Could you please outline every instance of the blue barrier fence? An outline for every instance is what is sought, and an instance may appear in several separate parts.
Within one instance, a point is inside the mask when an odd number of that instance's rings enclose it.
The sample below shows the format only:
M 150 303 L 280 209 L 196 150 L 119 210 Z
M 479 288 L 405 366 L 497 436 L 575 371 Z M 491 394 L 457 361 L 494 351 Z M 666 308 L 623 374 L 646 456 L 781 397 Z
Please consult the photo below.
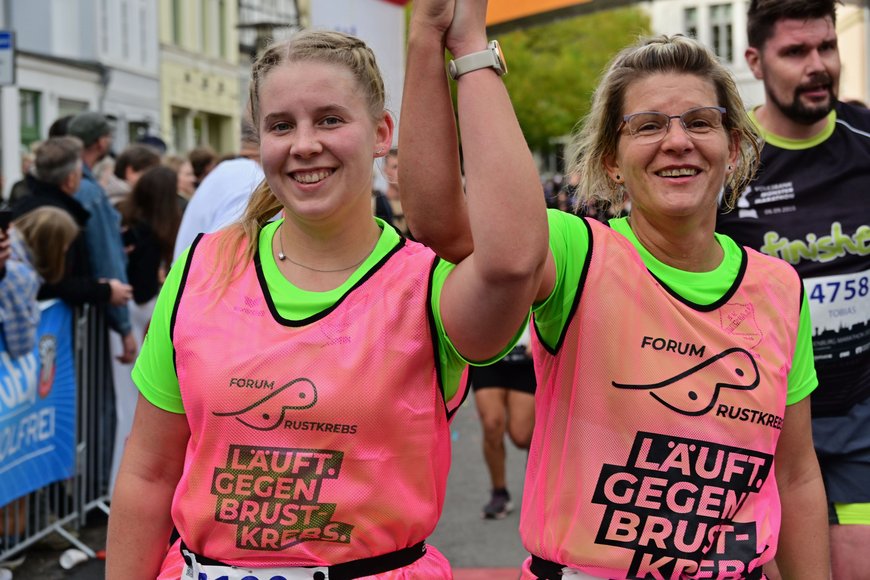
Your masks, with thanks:
M 58 534 L 93 558 L 96 552 L 75 537 L 74 530 L 83 524 L 90 510 L 100 509 L 108 513 L 108 485 L 114 418 L 112 377 L 105 312 L 100 308 L 86 306 L 74 311 L 60 301 L 44 304 L 35 351 L 16 359 L 10 359 L 0 336 L 0 507 L 0 562 L 11 558 L 48 535 Z

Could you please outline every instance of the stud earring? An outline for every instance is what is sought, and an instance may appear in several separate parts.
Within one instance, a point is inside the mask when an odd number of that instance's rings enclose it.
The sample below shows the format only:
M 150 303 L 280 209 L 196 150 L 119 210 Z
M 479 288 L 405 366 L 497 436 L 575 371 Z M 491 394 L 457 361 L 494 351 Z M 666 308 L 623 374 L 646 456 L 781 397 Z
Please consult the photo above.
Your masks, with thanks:
M 730 164 L 728 164 L 727 167 L 727 171 L 729 171 L 729 172 L 733 170 L 733 166 Z
M 377 155 L 381 155 L 383 151 L 383 148 L 378 148 L 376 152 Z
M 622 179 L 620 174 L 616 174 L 615 176 L 615 180 L 618 184 L 619 183 L 623 180 Z

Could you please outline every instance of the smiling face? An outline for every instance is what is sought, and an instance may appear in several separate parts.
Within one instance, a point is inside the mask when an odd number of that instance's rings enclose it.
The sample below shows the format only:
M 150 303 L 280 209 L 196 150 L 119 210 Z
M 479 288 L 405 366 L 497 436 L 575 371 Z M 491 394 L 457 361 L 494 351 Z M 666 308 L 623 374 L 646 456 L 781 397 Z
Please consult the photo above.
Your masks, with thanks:
M 838 91 L 841 67 L 835 27 L 830 17 L 805 20 L 787 19 L 778 21 L 774 26 L 772 34 L 761 49 L 747 48 L 746 58 L 756 78 L 763 80 L 768 102 L 777 108 L 788 118 L 797 123 L 809 125 L 824 118 L 832 110 Z
M 364 93 L 350 70 L 342 66 L 313 60 L 304 60 L 279 65 L 270 71 L 262 82 L 259 95 L 259 118 L 261 162 L 271 190 L 287 211 L 288 217 L 309 221 L 316 221 L 363 212 L 370 213 L 373 158 L 389 147 L 392 135 L 392 120 L 386 113 L 373 120 Z
M 632 215 L 639 213 L 648 221 L 654 221 L 658 218 L 698 218 L 715 219 L 718 195 L 729 172 L 728 167 L 736 162 L 736 137 L 729 136 L 725 128 L 721 127 L 703 135 L 690 137 L 682 127 L 679 119 L 674 118 L 662 140 L 656 143 L 649 143 L 633 137 L 624 126 L 619 137 L 616 155 L 605 162 L 607 172 L 614 181 L 624 184 L 632 204 Z M 720 105 L 714 86 L 710 81 L 691 74 L 657 73 L 642 78 L 630 84 L 625 93 L 622 114 L 627 115 L 643 111 L 657 111 L 670 116 L 679 115 L 691 109 Z

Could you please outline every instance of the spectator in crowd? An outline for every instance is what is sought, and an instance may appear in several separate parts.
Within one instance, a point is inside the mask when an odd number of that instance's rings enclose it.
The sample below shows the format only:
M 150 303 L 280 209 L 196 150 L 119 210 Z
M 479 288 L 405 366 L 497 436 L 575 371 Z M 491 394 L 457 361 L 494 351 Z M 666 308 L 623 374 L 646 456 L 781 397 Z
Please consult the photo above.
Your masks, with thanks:
M 112 205 L 116 207 L 121 201 L 127 197 L 139 178 L 145 170 L 160 163 L 161 158 L 156 149 L 149 145 L 137 143 L 128 146 L 114 159 L 108 155 L 98 162 L 94 169 L 94 173 L 98 181 L 105 191 Z M 104 163 L 111 164 L 113 175 L 102 178 L 97 168 Z
M 39 288 L 42 283 L 57 284 L 65 274 L 65 257 L 69 248 L 80 232 L 78 226 L 68 213 L 56 207 L 44 206 L 25 214 L 14 221 L 7 235 L 5 231 L 0 236 L 0 263 L 8 253 L 8 239 L 11 238 L 11 257 L 6 264 L 6 274 L 0 282 L 0 320 L 2 320 L 6 351 L 13 358 L 32 352 L 36 341 L 36 334 L 40 318 L 40 309 L 37 301 Z
M 401 234 L 406 237 L 410 236 L 408 225 L 404 215 L 399 188 L 399 157 L 397 148 L 391 148 L 386 156 L 382 159 L 382 171 L 387 184 L 384 192 L 384 196 L 390 208 L 391 224 L 398 229 Z
M 39 310 L 36 298 L 39 282 L 35 272 L 24 263 L 11 260 L 12 252 L 12 234 L 8 225 L 5 229 L 0 229 L 0 321 L 6 346 L 5 351 L 14 359 L 32 351 L 35 341 L 36 330 L 39 318 Z
M 32 194 L 20 200 L 13 208 L 13 217 L 17 219 L 38 208 L 48 206 L 59 208 L 69 214 L 79 227 L 80 233 L 66 252 L 64 276 L 56 282 L 47 281 L 40 286 L 38 299 L 60 298 L 74 306 L 87 303 L 121 305 L 126 303 L 132 295 L 132 287 L 118 279 L 99 280 L 94 274 L 85 233 L 89 224 L 90 214 L 74 197 L 82 178 L 81 141 L 73 137 L 58 137 L 46 140 L 35 151 L 34 169 L 27 179 Z
M 55 120 L 50 126 L 48 132 L 48 138 L 64 136 L 68 135 L 68 127 L 69 123 L 74 116 L 75 115 L 66 115 Z
M 94 275 L 101 279 L 116 279 L 127 285 L 126 258 L 121 239 L 120 215 L 110 202 L 106 193 L 96 180 L 91 168 L 109 153 L 112 141 L 111 127 L 103 114 L 95 112 L 83 112 L 72 118 L 67 127 L 68 133 L 82 141 L 82 180 L 75 197 L 90 214 L 85 234 Z M 133 363 L 138 346 L 133 333 L 126 304 L 110 307 L 108 314 L 110 326 L 120 337 L 120 342 L 114 350 L 117 359 L 124 363 Z
M 559 173 L 551 177 L 543 180 L 543 189 L 547 206 L 550 209 L 558 209 L 562 211 L 570 211 L 568 200 L 562 187 L 562 177 Z
M 812 444 L 809 395 L 818 384 L 813 366 L 809 309 L 799 276 L 789 264 L 742 247 L 715 231 L 718 198 L 727 186 L 735 196 L 752 177 L 758 162 L 758 140 L 731 75 L 709 49 L 690 37 L 643 38 L 613 57 L 592 98 L 591 111 L 573 140 L 568 172 L 579 174 L 578 196 L 619 205 L 626 194 L 632 203 L 630 217 L 611 219 L 607 225 L 550 209 L 550 254 L 533 311 L 532 345 L 537 381 L 535 424 L 525 481 L 519 534 L 531 557 L 523 564 L 522 579 L 678 577 L 763 578 L 763 567 L 776 557 L 785 578 L 823 580 L 830 572 L 824 488 Z M 405 85 L 400 142 L 404 165 L 427 164 L 427 181 L 402 173 L 403 200 L 413 231 L 454 260 L 475 246 L 468 234 L 468 222 L 455 159 L 456 136 L 433 128 L 453 125 L 440 45 L 431 39 L 431 75 Z M 498 80 L 491 67 L 459 77 L 458 85 Z M 485 37 L 466 50 L 486 47 Z M 409 68 L 419 56 L 409 48 Z M 462 132 L 464 155 L 471 155 Z
M 9 204 L 14 205 L 19 199 L 31 193 L 27 186 L 26 176 L 29 174 L 35 158 L 33 151 L 39 143 L 37 142 L 32 145 L 33 149 L 26 149 L 22 151 L 21 158 L 21 170 L 22 178 L 12 185 L 9 196 Z
M 801 275 L 810 304 L 814 353 L 820 386 L 812 397 L 813 434 L 828 498 L 833 577 L 838 580 L 862 580 L 870 574 L 870 428 L 870 351 L 867 347 L 870 309 L 867 288 L 870 265 L 865 239 L 870 222 L 870 204 L 866 198 L 870 185 L 870 112 L 865 108 L 837 101 L 841 67 L 836 26 L 836 0 L 754 0 L 749 3 L 746 59 L 755 77 L 764 81 L 766 100 L 749 114 L 764 139 L 759 176 L 740 193 L 736 209 L 719 214 L 717 229 L 740 243 L 791 263 Z
M 392 210 L 389 201 L 384 193 L 378 189 L 373 189 L 372 194 L 372 211 L 375 216 L 387 223 L 394 226 Z
M 373 163 L 392 143 L 392 118 L 385 108 L 383 83 L 370 49 L 359 39 L 334 31 L 307 30 L 265 49 L 253 68 L 251 94 L 266 181 L 251 198 L 241 222 L 198 239 L 164 284 L 134 377 L 142 393 L 109 518 L 107 577 L 178 578 L 250 574 L 259 578 L 450 579 L 450 563 L 424 540 L 436 525 L 444 498 L 450 451 L 449 415 L 461 399 L 460 377 L 465 359 L 486 360 L 509 348 L 526 318 L 546 252 L 546 217 L 535 169 L 503 85 L 499 81 L 459 87 L 460 121 L 464 144 L 493 155 L 467 158 L 475 247 L 470 259 L 454 267 L 371 216 L 370 201 Z M 266 550 L 238 539 L 249 523 L 225 510 L 231 505 L 262 505 L 264 487 L 242 489 L 241 481 L 256 472 L 276 485 L 273 505 L 287 505 Z M 306 477 L 319 490 L 318 509 L 303 499 L 300 507 L 277 482 Z M 275 379 L 274 389 L 237 388 L 229 381 L 239 376 Z M 181 538 L 167 553 L 166 541 L 174 524 Z M 410 35 L 431 23 L 418 15 Z M 309 429 L 310 421 L 331 422 L 330 429 Z M 482 16 L 474 33 L 485 35 Z
M 133 288 L 133 300 L 128 304 L 133 332 L 137 340 L 142 340 L 150 323 L 157 293 L 165 278 L 172 260 L 174 244 L 182 213 L 177 202 L 177 175 L 172 169 L 163 165 L 157 165 L 144 171 L 136 181 L 131 193 L 117 206 L 121 213 L 125 246 L 128 250 L 128 278 Z M 116 432 L 110 483 L 110 495 L 113 490 L 125 443 L 132 427 L 138 392 L 131 378 L 132 365 L 116 362 L 113 366 L 115 392 Z
M 210 146 L 204 145 L 195 148 L 189 151 L 187 157 L 191 164 L 195 179 L 194 182 L 194 188 L 198 188 L 209 172 L 216 166 L 217 158 L 216 152 Z
M 176 155 L 168 155 L 163 158 L 164 164 L 176 172 L 177 176 L 178 204 L 183 212 L 196 191 L 195 178 L 190 161 L 184 157 Z
M 43 206 L 23 215 L 12 222 L 12 259 L 18 261 L 27 263 L 39 275 L 40 283 L 57 284 L 66 273 L 66 255 L 80 233 L 80 229 L 70 214 L 57 207 Z
M 155 298 L 172 261 L 174 245 L 181 219 L 181 213 L 177 203 L 177 175 L 170 167 L 157 165 L 146 170 L 137 181 L 129 197 L 119 205 L 124 229 L 125 246 L 132 249 L 129 254 L 128 277 L 133 287 L 133 297 L 135 304 L 142 306 Z
M 100 186 L 106 191 L 110 199 L 120 194 L 122 195 L 128 192 L 128 188 L 122 179 L 117 178 L 114 174 L 115 166 L 115 157 L 108 155 L 96 163 L 91 170 Z
M 210 172 L 196 190 L 196 194 L 190 201 L 185 209 L 175 245 L 174 256 L 175 260 L 191 244 L 199 233 L 209 233 L 214 232 L 235 221 L 241 216 L 253 192 L 263 180 L 264 175 L 257 157 L 251 156 L 251 151 L 258 151 L 258 139 L 256 131 L 249 119 L 243 118 L 242 124 L 240 150 L 242 155 L 223 162 Z
M 161 160 L 161 155 L 158 150 L 150 145 L 138 143 L 127 146 L 117 157 L 114 170 L 114 175 L 125 182 L 132 189 L 136 184 L 141 175 L 147 170 L 160 164 Z
M 167 151 L 167 146 L 164 140 L 155 135 L 145 135 L 136 139 L 136 143 L 150 147 L 157 152 L 159 156 L 165 155 Z

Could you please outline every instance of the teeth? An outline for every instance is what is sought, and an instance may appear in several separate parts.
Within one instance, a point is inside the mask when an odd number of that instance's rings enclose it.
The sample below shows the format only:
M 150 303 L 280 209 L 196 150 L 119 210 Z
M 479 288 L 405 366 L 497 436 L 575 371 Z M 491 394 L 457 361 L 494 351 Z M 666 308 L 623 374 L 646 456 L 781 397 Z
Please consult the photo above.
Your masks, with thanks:
M 322 170 L 320 171 L 304 173 L 298 172 L 293 174 L 293 179 L 301 183 L 310 184 L 319 182 L 333 173 L 329 170 Z
M 677 169 L 670 169 L 664 170 L 659 172 L 659 175 L 665 177 L 693 176 L 697 174 L 698 170 L 691 168 L 681 168 Z

